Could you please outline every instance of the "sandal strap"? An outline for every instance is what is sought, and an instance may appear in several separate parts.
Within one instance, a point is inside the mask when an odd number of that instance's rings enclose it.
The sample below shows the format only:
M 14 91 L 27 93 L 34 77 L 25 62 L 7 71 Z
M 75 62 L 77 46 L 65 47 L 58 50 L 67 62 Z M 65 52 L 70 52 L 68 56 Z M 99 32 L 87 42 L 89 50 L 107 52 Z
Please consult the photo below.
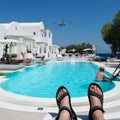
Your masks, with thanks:
M 93 113 L 97 110 L 103 111 L 101 112 L 104 113 L 105 112 L 103 108 L 104 107 L 99 106 L 95 106 L 91 108 L 89 114 L 89 120 L 94 120 L 93 117 Z
M 103 112 L 104 113 L 105 112 L 103 108 L 104 107 L 99 106 L 95 106 L 91 108 L 91 112 L 93 113 L 94 111 L 99 110 Z
M 100 99 L 101 103 L 102 106 L 103 103 L 103 95 L 97 94 L 96 92 L 89 90 L 89 94 L 96 97 Z
M 60 96 L 58 100 L 57 98 L 57 100 L 60 107 L 60 103 L 64 97 L 68 95 L 68 92 L 66 92 Z
M 66 107 L 67 106 L 62 106 L 61 108 L 60 106 L 58 117 L 55 119 L 58 120 L 59 118 L 59 116 L 62 111 L 65 110 L 69 112 L 71 120 L 72 120 L 73 116 L 70 108 Z

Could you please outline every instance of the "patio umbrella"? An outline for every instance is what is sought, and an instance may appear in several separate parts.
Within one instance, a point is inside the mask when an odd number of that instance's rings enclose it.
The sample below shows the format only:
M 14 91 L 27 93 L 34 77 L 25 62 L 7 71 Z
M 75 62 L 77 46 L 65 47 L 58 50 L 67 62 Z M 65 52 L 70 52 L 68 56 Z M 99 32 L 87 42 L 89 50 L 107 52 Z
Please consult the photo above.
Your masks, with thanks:
M 82 50 L 85 52 L 86 51 L 92 51 L 94 49 L 88 48 Z
M 2 39 L 1 41 L 0 39 L 0 44 L 11 44 L 13 43 L 16 44 L 14 43 L 18 44 L 22 44 L 22 42 L 17 40 L 11 39 Z

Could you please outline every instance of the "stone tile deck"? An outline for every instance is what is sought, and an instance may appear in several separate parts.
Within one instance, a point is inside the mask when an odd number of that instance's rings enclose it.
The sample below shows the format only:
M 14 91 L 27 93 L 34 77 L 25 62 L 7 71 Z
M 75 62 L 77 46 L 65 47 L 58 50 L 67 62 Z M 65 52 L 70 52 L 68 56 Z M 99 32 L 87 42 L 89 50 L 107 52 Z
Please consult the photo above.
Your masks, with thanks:
M 11 71 L 20 69 L 25 67 L 25 65 L 21 64 L 16 65 L 10 64 L 0 64 L 0 71 Z

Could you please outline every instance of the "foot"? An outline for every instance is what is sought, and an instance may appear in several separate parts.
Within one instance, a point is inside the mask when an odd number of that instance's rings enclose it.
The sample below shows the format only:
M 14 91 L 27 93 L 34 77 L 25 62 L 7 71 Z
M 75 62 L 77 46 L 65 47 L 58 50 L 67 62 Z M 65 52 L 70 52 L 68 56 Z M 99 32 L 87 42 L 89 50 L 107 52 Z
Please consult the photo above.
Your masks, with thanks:
M 59 120 L 63 120 L 63 119 L 67 120 L 71 120 L 70 115 L 70 113 L 66 110 L 62 110 L 60 113 Z M 60 104 L 60 108 L 63 106 L 65 106 L 69 108 L 70 108 L 69 102 L 69 98 L 67 94 L 61 101 Z M 60 90 L 57 96 L 57 101 L 66 91 L 67 93 L 66 88 L 65 90 L 64 88 Z
M 99 98 L 95 96 L 91 95 L 90 94 L 91 108 L 98 106 L 102 108 L 101 102 Z M 98 109 L 94 111 L 93 114 L 93 120 L 104 120 L 103 113 L 101 110 Z M 102 96 L 102 94 L 103 94 L 101 90 L 98 86 L 94 85 L 91 85 L 90 88 L 90 90 L 96 93 L 97 93 L 97 94 Z
M 101 106 L 101 102 L 100 99 L 95 96 L 90 95 L 92 96 L 90 96 L 91 103 L 91 107 L 98 106 L 102 107 Z M 100 95 L 102 95 L 102 91 L 96 86 L 95 85 L 91 85 L 90 90 Z

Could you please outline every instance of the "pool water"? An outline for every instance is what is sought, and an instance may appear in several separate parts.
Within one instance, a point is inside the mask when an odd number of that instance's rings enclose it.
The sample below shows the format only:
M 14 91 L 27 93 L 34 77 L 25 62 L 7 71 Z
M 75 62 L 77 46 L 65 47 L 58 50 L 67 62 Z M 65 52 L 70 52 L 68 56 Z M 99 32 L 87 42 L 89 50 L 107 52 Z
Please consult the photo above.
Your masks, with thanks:
M 49 62 L 45 64 L 47 65 L 38 65 L 35 67 L 30 68 L 26 68 L 24 71 L 11 73 L 6 75 L 7 80 L 0 84 L 1 88 L 13 93 L 22 95 L 35 97 L 48 98 L 55 98 L 56 92 L 59 86 L 62 86 L 60 85 L 67 87 L 71 95 L 71 97 L 78 97 L 87 96 L 87 91 L 88 87 L 91 82 L 96 82 L 95 80 L 95 76 L 99 69 L 97 66 L 91 63 L 83 62 Z M 97 82 L 102 88 L 104 92 L 114 88 L 115 84 L 112 82 Z

